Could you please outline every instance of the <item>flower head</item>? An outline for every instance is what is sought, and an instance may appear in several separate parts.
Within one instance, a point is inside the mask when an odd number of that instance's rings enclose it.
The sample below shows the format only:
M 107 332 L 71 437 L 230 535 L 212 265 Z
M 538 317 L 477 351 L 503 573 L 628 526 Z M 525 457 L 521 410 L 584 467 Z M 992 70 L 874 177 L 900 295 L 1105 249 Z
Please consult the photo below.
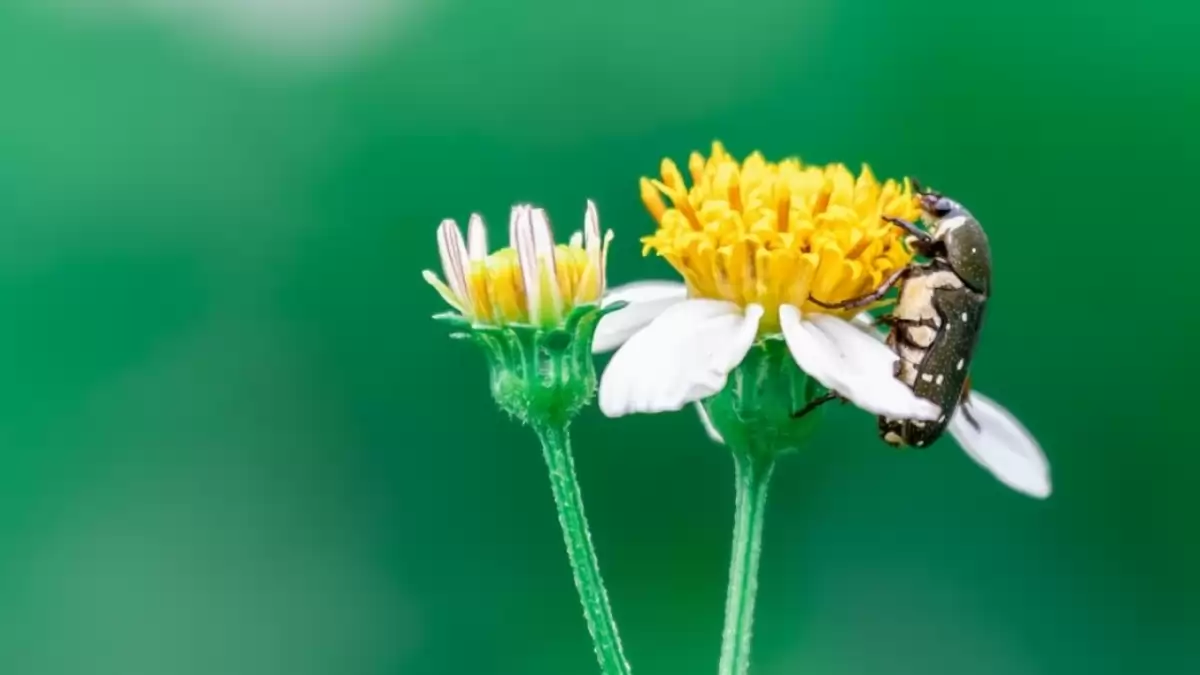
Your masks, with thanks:
M 470 217 L 466 242 L 454 220 L 444 220 L 436 231 L 445 282 L 428 270 L 423 276 L 455 311 L 435 317 L 455 326 L 455 336 L 473 340 L 484 348 L 489 363 L 492 395 L 503 409 L 525 422 L 563 424 L 588 401 L 595 390 L 596 379 L 591 354 L 592 336 L 603 313 L 617 307 L 609 303 L 607 310 L 599 304 L 605 289 L 605 259 L 611 231 L 601 238 L 597 210 L 589 200 L 582 231 L 574 233 L 568 245 L 556 245 L 548 218 L 544 210 L 521 204 L 512 209 L 509 228 L 510 246 L 489 254 L 486 227 L 478 213 Z
M 869 412 L 899 418 L 933 420 L 941 413 L 936 405 L 918 397 L 892 374 L 897 355 L 848 323 L 854 312 L 827 309 L 811 300 L 834 303 L 867 294 L 912 259 L 900 231 L 883 217 L 917 218 L 919 205 L 907 181 L 880 183 L 866 166 L 856 178 L 841 164 L 810 168 L 794 158 L 771 164 L 756 152 L 740 163 L 715 142 L 710 158 L 693 152 L 688 165 L 694 182 L 690 189 L 672 161 L 663 160 L 661 180 L 641 180 L 642 199 L 660 227 L 644 240 L 644 253 L 657 252 L 679 272 L 686 283 L 643 282 L 616 289 L 608 296 L 629 304 L 602 320 L 595 343 L 598 350 L 619 347 L 604 374 L 600 389 L 600 406 L 608 416 L 673 410 L 719 393 L 752 348 L 782 341 L 802 374 Z
M 878 181 L 865 164 L 857 177 L 844 165 L 806 166 L 797 158 L 770 164 L 757 151 L 740 163 L 717 141 L 708 159 L 693 151 L 688 164 L 694 186 L 688 189 L 678 168 L 670 159 L 663 159 L 660 180 L 641 179 L 642 200 L 659 225 L 657 232 L 642 239 L 645 252 L 654 251 L 668 261 L 685 279 L 691 296 L 727 301 L 745 307 L 757 303 L 764 312 L 759 332 L 779 331 L 778 310 L 789 305 L 806 314 L 832 311 L 810 301 L 813 296 L 829 304 L 864 295 L 913 258 L 903 243 L 903 232 L 884 220 L 885 216 L 912 220 L 920 214 L 918 201 L 908 182 Z M 850 319 L 853 311 L 832 312 Z M 672 202 L 670 207 L 663 203 L 663 194 Z
M 444 220 L 438 228 L 437 236 L 445 283 L 431 271 L 424 271 L 424 277 L 462 317 L 478 325 L 530 325 L 548 327 L 560 324 L 578 306 L 598 303 L 605 288 L 604 270 L 611 230 L 601 239 L 596 205 L 588 201 L 583 230 L 574 234 L 567 245 L 556 245 L 549 220 L 544 210 L 526 204 L 512 208 L 509 227 L 510 246 L 489 254 L 486 227 L 481 215 L 473 214 L 469 221 L 466 243 L 457 224 L 453 219 Z

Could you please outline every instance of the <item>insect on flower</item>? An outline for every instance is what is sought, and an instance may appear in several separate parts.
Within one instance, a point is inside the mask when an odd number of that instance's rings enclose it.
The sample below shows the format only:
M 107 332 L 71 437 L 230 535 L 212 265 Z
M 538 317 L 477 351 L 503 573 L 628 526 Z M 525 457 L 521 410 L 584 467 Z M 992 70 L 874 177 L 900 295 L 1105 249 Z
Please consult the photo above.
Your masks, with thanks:
M 934 436 L 915 436 L 916 422 L 948 432 L 967 455 L 1012 489 L 1042 499 L 1051 493 L 1050 467 L 1036 439 L 1006 408 L 977 392 L 961 401 L 990 286 L 990 266 L 986 239 L 974 218 L 953 200 L 894 181 L 879 182 L 865 166 L 857 178 L 843 165 L 807 166 L 794 158 L 772 164 L 756 152 L 740 163 L 715 142 L 710 158 L 694 152 L 687 166 L 694 183 L 690 188 L 674 163 L 663 160 L 660 180 L 642 179 L 642 199 L 660 227 L 644 241 L 646 252 L 655 251 L 683 276 L 683 282 L 639 281 L 606 291 L 603 304 L 625 304 L 599 321 L 593 351 L 615 351 L 599 386 L 601 410 L 608 416 L 672 411 L 693 403 L 711 439 L 727 443 L 704 404 L 731 383 L 735 391 L 755 380 L 737 372 L 751 351 L 783 341 L 795 365 L 827 391 L 792 409 L 792 415 L 806 415 L 812 408 L 834 398 L 847 400 L 885 420 L 901 420 L 910 442 L 931 441 Z M 900 354 L 894 325 L 889 346 L 871 315 L 848 306 L 874 307 L 864 298 L 920 272 L 926 283 L 909 283 L 910 295 L 892 315 L 917 321 L 905 330 L 910 345 Z M 929 304 L 952 300 L 953 329 L 921 324 Z M 939 279 L 964 290 L 957 297 L 935 289 Z M 929 233 L 910 223 L 920 215 L 934 227 Z M 913 251 L 933 260 L 913 266 Z M 916 301 L 917 290 L 929 296 L 924 305 Z M 916 239 L 903 247 L 905 229 Z M 901 369 L 912 369 L 909 381 L 900 378 Z
M 879 302 L 896 284 L 900 284 L 899 300 L 891 313 L 877 320 L 890 328 L 886 342 L 900 358 L 895 365 L 894 375 L 918 395 L 939 405 L 944 413 L 934 422 L 879 416 L 880 436 L 892 446 L 929 446 L 943 434 L 955 410 L 967 399 L 970 385 L 969 369 L 978 340 L 991 287 L 991 258 L 986 234 L 976 218 L 959 203 L 936 192 L 918 190 L 922 218 L 931 229 L 924 231 L 911 222 L 897 217 L 886 219 L 911 234 L 910 244 L 917 253 L 928 258 L 928 262 L 914 262 L 896 271 L 873 291 L 860 297 L 836 303 L 815 302 L 831 309 L 855 309 Z M 967 421 L 978 427 L 967 408 L 962 409 Z

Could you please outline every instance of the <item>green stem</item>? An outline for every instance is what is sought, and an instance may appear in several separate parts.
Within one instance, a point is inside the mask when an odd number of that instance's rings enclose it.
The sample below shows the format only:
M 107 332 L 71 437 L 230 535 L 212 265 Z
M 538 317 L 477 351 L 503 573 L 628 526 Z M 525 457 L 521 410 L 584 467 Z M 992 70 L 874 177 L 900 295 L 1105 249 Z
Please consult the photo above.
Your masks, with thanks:
M 750 453 L 735 451 L 736 503 L 729 578 L 719 671 L 720 675 L 745 675 L 749 669 L 753 623 L 764 516 L 768 485 L 774 466 L 774 459 L 754 456 Z
M 541 441 L 571 567 L 599 664 L 603 675 L 629 675 L 630 667 L 623 654 L 618 632 L 601 576 L 584 511 L 581 494 L 576 477 L 568 434 L 565 426 L 534 423 L 534 427 Z

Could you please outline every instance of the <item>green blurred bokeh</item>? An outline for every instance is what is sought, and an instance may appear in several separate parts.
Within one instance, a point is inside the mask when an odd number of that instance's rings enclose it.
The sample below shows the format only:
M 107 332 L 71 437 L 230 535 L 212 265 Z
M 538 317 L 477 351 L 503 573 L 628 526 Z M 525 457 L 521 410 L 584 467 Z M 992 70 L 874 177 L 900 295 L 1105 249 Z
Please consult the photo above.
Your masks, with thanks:
M 591 674 L 595 669 L 535 441 L 491 406 L 480 355 L 427 319 L 442 306 L 418 273 L 437 264 L 433 232 L 440 219 L 478 212 L 502 224 L 513 201 L 536 200 L 569 232 L 590 196 L 616 235 L 609 275 L 617 282 L 672 275 L 663 262 L 640 257 L 638 239 L 652 226 L 638 199 L 636 179 L 719 138 L 734 152 L 871 164 L 880 176 L 914 175 L 966 202 L 990 229 L 998 286 L 975 372 L 976 387 L 1008 405 L 1039 436 L 1053 464 L 1056 494 L 1042 503 L 1005 490 L 946 440 L 925 452 L 893 452 L 875 441 L 872 418 L 848 408 L 831 410 L 809 452 L 781 466 L 768 515 L 754 670 L 755 674 L 1179 674 L 1200 672 L 1200 559 L 1195 428 L 1195 266 L 1200 103 L 1199 11 L 1182 3 L 750 2 L 612 0 L 605 3 L 328 0 L 111 2 L 91 10 L 66 1 L 10 0 L 0 11 L 0 668 L 10 675 Z M 716 666 L 732 505 L 731 463 L 689 413 L 607 420 L 591 409 L 576 424 L 578 463 L 597 548 L 635 673 L 710 673 Z

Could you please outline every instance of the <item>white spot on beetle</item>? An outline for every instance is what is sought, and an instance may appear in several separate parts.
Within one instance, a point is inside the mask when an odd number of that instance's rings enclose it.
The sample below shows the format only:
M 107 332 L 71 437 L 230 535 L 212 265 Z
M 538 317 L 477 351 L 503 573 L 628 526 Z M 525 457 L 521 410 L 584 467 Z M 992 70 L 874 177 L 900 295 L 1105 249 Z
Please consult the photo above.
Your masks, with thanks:
M 960 358 L 956 365 L 956 370 L 962 370 L 964 366 L 964 359 Z
M 940 424 L 945 422 L 946 420 L 946 416 L 947 415 L 944 414 L 940 415 L 937 421 Z
M 920 420 L 914 420 L 913 422 L 914 426 L 918 427 L 919 428 L 924 428 L 925 426 L 925 422 Z
M 963 322 L 964 321 L 965 322 L 969 320 L 969 316 L 967 312 L 964 311 L 961 316 Z
M 977 249 L 976 247 L 972 247 L 971 252 L 973 254 L 977 253 Z
M 943 383 L 944 379 L 944 375 L 940 374 L 936 376 L 936 384 L 940 385 Z
M 921 375 L 921 379 L 926 382 L 930 382 L 933 381 L 933 375 L 929 373 L 925 373 Z
M 917 447 L 923 447 L 925 443 L 925 441 L 923 440 L 921 440 L 916 443 Z

